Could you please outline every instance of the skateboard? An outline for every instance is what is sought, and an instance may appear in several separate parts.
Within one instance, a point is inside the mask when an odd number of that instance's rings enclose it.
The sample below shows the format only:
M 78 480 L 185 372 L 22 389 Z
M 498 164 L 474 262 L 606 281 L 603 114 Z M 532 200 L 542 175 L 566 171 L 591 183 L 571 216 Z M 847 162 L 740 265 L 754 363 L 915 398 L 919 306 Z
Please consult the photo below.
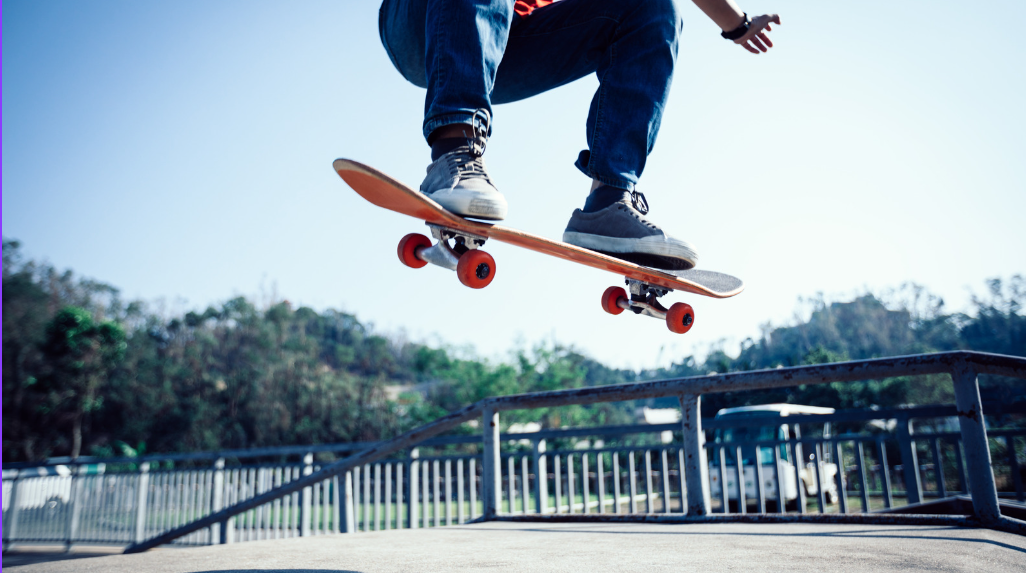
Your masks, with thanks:
M 649 268 L 593 251 L 507 227 L 465 219 L 448 211 L 425 195 L 373 168 L 352 160 L 336 159 L 333 166 L 338 175 L 362 197 L 374 205 L 424 221 L 435 241 L 421 234 L 411 233 L 400 239 L 397 250 L 400 261 L 411 268 L 421 268 L 429 263 L 455 271 L 461 283 L 471 288 L 480 289 L 490 284 L 496 273 L 495 259 L 481 248 L 489 238 L 623 276 L 626 280 L 627 291 L 621 287 L 610 287 L 602 294 L 601 305 L 606 312 L 616 315 L 625 310 L 663 320 L 672 332 L 685 333 L 694 325 L 694 311 L 690 305 L 679 302 L 665 308 L 657 299 L 675 290 L 715 298 L 727 298 L 739 294 L 744 288 L 743 280 L 726 274 L 703 270 L 665 271 Z

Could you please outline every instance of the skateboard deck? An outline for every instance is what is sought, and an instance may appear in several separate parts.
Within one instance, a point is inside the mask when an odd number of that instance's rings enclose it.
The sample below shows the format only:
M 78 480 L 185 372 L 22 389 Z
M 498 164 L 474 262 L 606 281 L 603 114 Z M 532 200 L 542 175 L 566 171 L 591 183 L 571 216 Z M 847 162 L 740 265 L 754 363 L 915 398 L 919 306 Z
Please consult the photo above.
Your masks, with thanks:
M 743 281 L 727 274 L 703 270 L 666 271 L 649 268 L 583 248 L 500 225 L 469 220 L 448 211 L 425 195 L 373 168 L 350 159 L 338 159 L 333 162 L 334 171 L 359 195 L 374 205 L 424 221 L 435 230 L 439 228 L 449 233 L 443 236 L 435 233 L 440 242 L 445 242 L 454 235 L 465 235 L 479 240 L 492 239 L 620 275 L 642 286 L 632 285 L 632 300 L 640 301 L 653 290 L 658 297 L 672 289 L 714 298 L 728 298 L 738 294 L 744 290 Z M 615 294 L 608 305 L 604 294 L 603 305 L 609 313 L 618 314 L 617 307 L 662 318 L 667 310 L 656 303 L 653 311 L 647 312 L 621 300 L 618 306 Z M 403 259 L 401 242 L 399 258 Z

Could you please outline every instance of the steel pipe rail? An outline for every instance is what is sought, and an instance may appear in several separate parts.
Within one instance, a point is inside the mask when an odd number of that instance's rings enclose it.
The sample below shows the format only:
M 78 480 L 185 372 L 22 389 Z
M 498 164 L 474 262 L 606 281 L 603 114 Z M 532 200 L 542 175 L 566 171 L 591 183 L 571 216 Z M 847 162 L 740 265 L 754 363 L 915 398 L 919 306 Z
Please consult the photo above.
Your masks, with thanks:
M 480 415 L 484 448 L 483 469 L 484 519 L 510 519 L 500 513 L 502 493 L 499 411 L 631 400 L 670 396 L 679 397 L 684 419 L 678 427 L 684 434 L 683 465 L 687 481 L 689 520 L 710 519 L 706 453 L 703 445 L 700 412 L 701 394 L 779 388 L 800 385 L 855 381 L 914 375 L 949 374 L 955 387 L 957 413 L 966 450 L 975 516 L 964 520 L 929 517 L 937 522 L 975 524 L 1021 532 L 1023 523 L 1000 515 L 977 379 L 979 373 L 1026 378 L 1026 358 L 962 351 L 711 375 L 628 384 L 533 393 L 487 398 L 392 439 L 375 445 L 280 487 L 227 507 L 201 519 L 128 547 L 126 553 L 140 552 L 208 527 L 220 525 L 222 540 L 230 518 L 401 450 L 417 445 Z M 761 516 L 760 520 L 827 520 L 831 517 L 800 515 L 793 518 L 788 516 Z M 522 516 L 516 519 L 548 519 L 552 516 Z M 837 518 L 849 521 L 866 517 L 843 516 Z M 909 520 L 910 516 L 881 518 Z M 612 519 L 607 515 L 597 515 L 595 519 Z M 715 519 L 736 519 L 730 515 Z M 673 516 L 659 519 L 676 519 L 683 516 Z M 557 505 L 561 493 L 557 486 Z

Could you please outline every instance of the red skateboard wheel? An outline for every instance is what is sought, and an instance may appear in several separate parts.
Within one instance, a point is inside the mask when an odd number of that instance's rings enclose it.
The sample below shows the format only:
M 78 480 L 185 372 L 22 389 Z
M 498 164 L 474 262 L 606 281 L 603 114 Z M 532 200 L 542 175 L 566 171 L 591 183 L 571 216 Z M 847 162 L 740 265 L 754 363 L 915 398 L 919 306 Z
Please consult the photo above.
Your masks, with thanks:
M 471 288 L 478 289 L 483 288 L 492 282 L 495 274 L 496 266 L 493 257 L 488 253 L 478 249 L 468 251 L 461 256 L 457 265 L 457 275 L 461 283 Z
M 618 302 L 620 298 L 627 299 L 627 293 L 623 288 L 614 286 L 606 289 L 602 295 L 601 303 L 604 311 L 613 315 L 617 315 L 623 312 L 624 309 L 618 306 Z
M 675 333 L 682 334 L 688 332 L 694 324 L 694 312 L 692 306 L 686 303 L 675 303 L 669 309 L 666 315 L 666 321 L 668 329 Z
M 423 268 L 428 262 L 421 259 L 416 255 L 419 249 L 426 248 L 431 246 L 431 240 L 422 234 L 412 233 L 403 237 L 398 244 L 397 253 L 400 261 L 405 265 L 412 268 Z

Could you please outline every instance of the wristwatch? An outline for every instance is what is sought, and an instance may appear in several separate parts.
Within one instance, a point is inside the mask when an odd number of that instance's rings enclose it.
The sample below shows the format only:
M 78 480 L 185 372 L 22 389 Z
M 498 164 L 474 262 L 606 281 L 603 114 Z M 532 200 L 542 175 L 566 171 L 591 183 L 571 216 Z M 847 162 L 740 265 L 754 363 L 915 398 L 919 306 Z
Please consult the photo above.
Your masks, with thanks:
M 733 41 L 743 37 L 748 32 L 751 22 L 751 20 L 747 14 L 748 13 L 744 13 L 744 19 L 743 23 L 733 30 L 721 32 L 721 36 L 725 39 Z

